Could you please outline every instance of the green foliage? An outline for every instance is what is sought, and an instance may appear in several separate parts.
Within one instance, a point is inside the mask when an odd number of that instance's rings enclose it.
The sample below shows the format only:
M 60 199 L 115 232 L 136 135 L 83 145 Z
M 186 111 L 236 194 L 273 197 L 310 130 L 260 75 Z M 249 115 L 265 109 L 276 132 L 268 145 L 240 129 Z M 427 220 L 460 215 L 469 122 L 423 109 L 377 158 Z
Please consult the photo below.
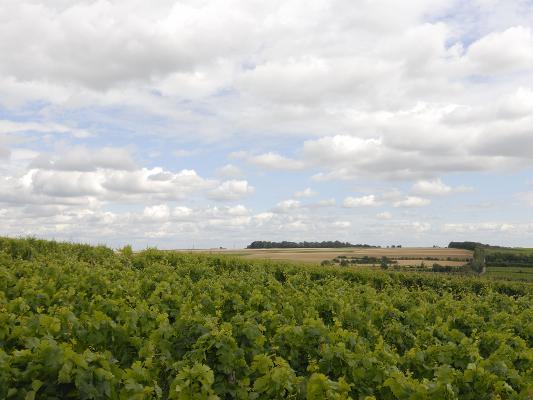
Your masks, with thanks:
M 344 377 L 341 377 L 338 382 L 331 381 L 326 375 L 319 373 L 313 373 L 309 379 L 307 385 L 307 400 L 321 400 L 325 399 L 332 400 L 341 400 L 352 399 L 349 395 L 351 385 L 347 383 Z
M 360 265 L 358 264 L 367 265 L 381 264 L 385 262 L 387 266 L 398 263 L 397 260 L 392 259 L 385 256 L 380 258 L 376 257 L 362 256 L 364 257 L 356 256 L 351 256 L 339 255 L 331 261 L 334 263 L 338 263 L 343 266 L 347 266 L 353 264 Z
M 215 393 L 212 387 L 214 382 L 214 375 L 212 370 L 206 365 L 195 363 L 191 368 L 186 367 L 181 370 L 176 377 L 171 386 L 169 395 L 169 399 L 186 400 L 216 400 L 220 398 Z
M 381 260 L 380 261 L 380 267 L 385 270 L 388 269 L 390 260 L 385 256 L 382 256 Z
M 533 282 L 533 267 L 520 267 L 508 266 L 496 267 L 488 266 L 485 276 L 494 279 L 502 279 L 511 280 L 526 281 Z
M 310 266 L 148 250 L 136 254 L 126 247 L 116 253 L 107 248 L 34 240 L 0 239 L 0 399 L 33 399 L 345 399 L 525 399 L 533 397 L 533 285 L 475 278 L 344 268 L 336 266 Z
M 251 367 L 258 377 L 254 380 L 253 390 L 256 395 L 254 398 L 261 399 L 284 399 L 292 397 L 299 392 L 299 385 L 303 378 L 298 377 L 287 361 L 280 357 L 275 357 L 272 361 L 271 357 L 262 354 L 254 357 Z
M 470 263 L 470 266 L 473 271 L 477 273 L 481 273 L 484 272 L 486 265 L 486 259 L 485 252 L 484 248 L 480 247 L 475 247 L 473 257 Z
M 453 241 L 449 243 L 448 247 L 451 248 L 462 249 L 474 251 L 476 248 L 481 247 L 491 247 L 491 246 L 477 242 L 466 241 L 464 242 L 455 242 Z
M 521 251 L 512 252 L 509 250 L 505 251 L 491 251 L 487 252 L 486 260 L 488 266 L 512 266 L 533 267 L 533 253 L 529 253 Z

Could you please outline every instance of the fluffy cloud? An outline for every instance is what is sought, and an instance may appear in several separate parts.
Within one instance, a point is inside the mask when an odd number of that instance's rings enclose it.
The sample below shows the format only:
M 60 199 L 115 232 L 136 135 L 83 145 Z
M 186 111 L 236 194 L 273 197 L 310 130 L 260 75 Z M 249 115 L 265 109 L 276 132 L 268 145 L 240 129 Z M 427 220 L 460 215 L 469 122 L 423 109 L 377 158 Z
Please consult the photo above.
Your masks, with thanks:
M 138 2 L 130 8 L 125 8 L 121 2 L 107 2 L 64 4 L 20 4 L 9 2 L 3 5 L 3 26 L 18 37 L 22 43 L 42 43 L 31 52 L 23 50 L 24 46 L 17 47 L 20 51 L 8 62 L 2 64 L 3 73 L 28 81 L 45 78 L 53 82 L 72 83 L 95 89 L 106 89 L 123 82 L 147 80 L 153 77 L 167 75 L 174 72 L 190 72 L 199 64 L 215 61 L 220 55 L 233 53 L 233 43 L 239 43 L 246 49 L 250 42 L 243 33 L 250 28 L 249 21 L 240 8 L 226 8 L 216 4 L 194 5 L 166 2 L 157 7 L 147 8 Z M 2 51 L 12 52 L 16 45 L 6 40 L 0 43 Z M 202 35 L 197 36 L 195 30 L 203 26 Z M 36 60 L 31 68 L 29 60 Z M 217 34 L 224 29 L 225 35 Z
M 343 206 L 347 208 L 368 207 L 374 207 L 380 205 L 375 196 L 376 195 L 368 195 L 360 197 L 346 197 L 343 202 Z
M 292 210 L 299 209 L 301 206 L 301 202 L 297 200 L 291 199 L 290 199 L 279 202 L 274 209 L 275 212 L 282 213 L 288 212 Z
M 24 122 L 4 119 L 0 121 L 0 133 L 5 134 L 26 133 L 37 132 L 47 134 L 69 134 L 76 138 L 87 138 L 93 135 L 89 131 L 82 129 L 67 126 L 63 124 L 50 122 Z
M 66 149 L 59 149 L 60 154 L 54 155 L 50 155 L 44 154 L 36 157 L 30 167 L 41 169 L 69 171 L 94 171 L 98 169 L 122 170 L 126 170 L 130 171 L 136 169 L 135 163 L 127 150 L 120 148 L 111 148 L 107 147 L 92 149 L 85 147 L 74 147 Z
M 457 233 L 474 233 L 482 231 L 491 232 L 523 231 L 530 228 L 530 224 L 511 224 L 507 223 L 485 222 L 479 223 L 448 223 L 443 226 L 444 231 L 448 232 Z
M 184 206 L 176 206 L 172 211 L 172 216 L 180 220 L 186 219 L 188 217 L 192 215 L 193 211 L 191 208 Z
M 518 70 L 530 69 L 533 62 L 533 36 L 529 27 L 515 26 L 507 29 L 501 32 L 492 32 L 474 43 L 468 48 L 467 58 L 476 72 L 489 74 L 494 73 L 505 73 Z
M 327 199 L 319 200 L 316 204 L 317 207 L 332 207 L 336 205 L 336 200 L 333 198 L 329 198 L 331 199 Z
M 107 190 L 111 197 L 115 196 L 119 198 L 131 196 L 133 198 L 141 195 L 164 199 L 182 199 L 192 194 L 193 192 L 209 188 L 214 186 L 216 182 L 202 178 L 193 170 L 183 170 L 175 173 L 159 168 L 150 169 L 144 168 L 143 169 L 132 171 L 112 171 L 102 172 L 105 177 L 102 187 Z
M 322 170 L 317 179 L 354 179 L 366 174 L 395 179 L 436 178 L 440 173 L 513 167 L 523 162 L 531 118 L 528 96 L 516 96 L 512 109 L 520 110 L 525 121 L 511 123 L 507 117 L 480 99 L 512 97 L 518 86 L 524 94 L 530 92 L 532 33 L 524 7 L 508 7 L 499 1 L 490 3 L 495 12 L 506 16 L 496 25 L 488 13 L 479 14 L 478 5 L 459 7 L 449 0 L 428 4 L 413 0 L 399 8 L 383 2 L 357 3 L 357 14 L 351 11 L 354 5 L 344 0 L 331 0 L 310 6 L 299 0 L 252 5 L 239 0 L 232 0 L 230 8 L 211 1 L 193 4 L 170 1 L 148 7 L 140 1 L 126 9 L 121 2 L 65 3 L 8 2 L 2 5 L 3 38 L 18 37 L 16 45 L 12 40 L 0 40 L 0 51 L 13 55 L 0 66 L 4 79 L 0 84 L 1 99 L 9 99 L 29 93 L 27 101 L 43 101 L 73 109 L 98 104 L 168 117 L 187 131 L 215 141 L 236 134 L 248 136 L 294 135 L 305 140 L 302 160 L 284 157 L 276 151 L 251 156 L 249 161 L 267 169 L 296 170 L 317 164 Z M 477 85 L 476 77 L 503 73 L 514 74 L 507 84 Z M 463 17 L 476 14 L 479 36 L 464 35 Z M 64 131 L 69 129 L 53 122 L 39 129 Z M 524 146 L 498 146 L 507 141 Z M 172 129 L 179 136 L 184 129 Z
M 446 171 L 475 168 L 475 166 L 452 164 L 451 159 L 447 161 L 448 156 L 442 158 L 416 148 L 396 148 L 395 143 L 390 143 L 382 138 L 375 138 L 363 139 L 358 137 L 345 135 L 337 135 L 335 136 L 306 141 L 303 147 L 303 153 L 305 157 L 323 168 L 328 168 L 328 172 L 316 174 L 314 178 L 319 181 L 328 180 L 351 180 L 369 176 L 387 179 L 410 179 L 439 174 Z M 466 164 L 473 164 L 475 161 L 465 161 Z
M 79 203 L 93 200 L 108 201 L 147 201 L 160 199 L 175 200 L 181 199 L 192 194 L 196 191 L 212 187 L 214 183 L 198 176 L 194 171 L 186 170 L 175 173 L 167 172 L 159 168 L 128 171 L 99 170 L 86 172 L 74 171 L 61 171 L 33 169 L 19 177 L 5 177 L 0 183 L 0 191 L 3 197 L 3 201 L 10 201 L 17 204 L 22 204 L 40 202 L 47 204 Z
M 243 174 L 242 170 L 238 167 L 234 165 L 230 164 L 227 164 L 217 169 L 216 173 L 219 177 L 226 178 L 239 178 L 243 176 Z
M 300 161 L 288 158 L 272 152 L 261 154 L 260 155 L 250 156 L 246 158 L 248 162 L 257 166 L 269 169 L 290 170 L 298 170 L 304 168 L 304 163 Z
M 172 235 L 198 238 L 213 230 L 229 240 L 242 240 L 241 229 L 262 237 L 283 238 L 287 231 L 297 238 L 319 239 L 339 235 L 368 235 L 360 239 L 405 237 L 404 232 L 438 238 L 437 227 L 424 221 L 388 220 L 388 213 L 356 215 L 349 222 L 334 198 L 349 206 L 385 204 L 396 207 L 418 207 L 430 204 L 430 198 L 466 191 L 468 187 L 445 184 L 453 173 L 454 182 L 481 171 L 497 179 L 501 172 L 512 174 L 533 167 L 533 85 L 533 8 L 522 0 L 465 2 L 408 0 L 403 2 L 331 0 L 312 2 L 296 0 L 262 2 L 240 0 L 195 2 L 167 0 L 155 4 L 141 1 L 63 1 L 6 0 L 0 6 L 0 53 L 11 55 L 0 62 L 0 204 L 4 233 L 77 235 L 81 226 L 94 238 L 131 233 L 131 237 L 171 241 Z M 313 188 L 331 198 L 305 204 L 313 190 L 294 191 L 309 185 L 312 179 Z M 284 172 L 283 184 L 274 188 L 269 179 L 258 180 L 273 171 Z M 210 201 L 239 201 L 246 198 L 246 206 L 206 207 Z M 373 195 L 345 198 L 347 191 L 364 185 Z M 508 199 L 530 204 L 528 194 L 510 194 Z M 236 165 L 227 164 L 228 153 L 238 149 L 247 151 L 233 154 Z M 177 150 L 190 148 L 209 148 L 209 152 Z M 403 191 L 390 191 L 391 181 Z M 276 199 L 294 197 L 275 206 Z M 256 187 L 261 199 L 251 195 Z
M 419 181 L 414 184 L 412 189 L 413 193 L 420 195 L 435 196 L 440 196 L 449 195 L 455 193 L 467 192 L 472 191 L 472 188 L 464 186 L 454 187 L 447 185 L 440 179 L 433 180 L 423 180 Z
M 317 195 L 317 192 L 316 192 L 310 188 L 307 188 L 301 191 L 298 191 L 294 193 L 294 197 L 299 198 L 305 198 L 312 197 Z
M 394 202 L 393 205 L 396 208 L 405 208 L 422 207 L 431 204 L 431 200 L 428 199 L 415 196 L 407 196 L 405 199 Z
M 170 215 L 170 210 L 168 206 L 164 204 L 160 205 L 158 205 L 146 207 L 145 208 L 143 212 L 143 216 L 150 219 L 158 220 L 162 220 L 167 219 Z
M 218 201 L 234 201 L 253 193 L 254 189 L 246 180 L 235 180 L 221 181 L 201 177 L 195 170 L 184 169 L 176 172 L 159 167 L 149 168 L 139 168 L 126 150 L 118 148 L 103 148 L 94 150 L 83 147 L 64 148 L 61 155 L 50 155 L 46 153 L 29 153 L 26 158 L 19 151 L 15 152 L 9 168 L 0 175 L 0 203 L 9 203 L 16 206 L 40 203 L 46 205 L 83 205 L 105 203 L 130 204 L 180 200 L 206 197 Z M 152 205 L 144 210 L 149 212 L 156 205 Z
M 252 194 L 254 191 L 254 187 L 249 185 L 249 183 L 245 180 L 230 180 L 222 183 L 208 194 L 209 198 L 216 200 L 225 201 L 237 200 L 248 195 Z

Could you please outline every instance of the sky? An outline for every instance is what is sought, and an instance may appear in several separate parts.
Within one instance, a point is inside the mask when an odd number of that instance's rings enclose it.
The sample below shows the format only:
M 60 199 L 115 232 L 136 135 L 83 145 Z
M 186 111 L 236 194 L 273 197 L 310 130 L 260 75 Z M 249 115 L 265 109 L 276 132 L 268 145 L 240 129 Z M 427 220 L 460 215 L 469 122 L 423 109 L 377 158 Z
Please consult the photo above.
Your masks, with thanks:
M 533 2 L 529 0 L 282 0 L 160 0 L 154 3 L 141 0 L 1 0 L 0 5 L 0 235 L 34 237 L 122 246 L 172 248 L 242 247 L 255 240 L 337 240 L 377 245 L 444 246 L 454 239 L 533 248 Z

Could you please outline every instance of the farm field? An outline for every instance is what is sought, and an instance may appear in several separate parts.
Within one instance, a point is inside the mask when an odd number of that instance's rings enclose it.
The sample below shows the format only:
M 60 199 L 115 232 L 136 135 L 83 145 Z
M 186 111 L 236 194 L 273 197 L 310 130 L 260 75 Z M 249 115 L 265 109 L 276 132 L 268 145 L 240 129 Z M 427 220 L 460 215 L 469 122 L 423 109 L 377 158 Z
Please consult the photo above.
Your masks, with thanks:
M 266 259 L 273 260 L 294 261 L 318 264 L 326 260 L 331 260 L 339 256 L 356 257 L 362 257 L 366 256 L 371 257 L 380 258 L 384 256 L 398 261 L 398 265 L 419 265 L 423 262 L 430 265 L 435 261 L 444 266 L 457 266 L 464 265 L 472 256 L 472 251 L 460 249 L 436 248 L 336 248 L 332 249 L 318 248 L 309 248 L 303 249 L 253 249 L 231 250 L 218 249 L 208 250 L 194 250 L 194 252 L 213 254 L 227 254 L 249 259 Z
M 521 267 L 503 266 L 499 267 L 495 266 L 488 266 L 485 275 L 490 278 L 505 279 L 520 280 L 529 281 L 533 282 L 533 267 Z
M 501 253 L 510 254 L 516 254 L 520 255 L 533 256 L 533 248 L 522 248 L 518 247 L 514 248 L 507 248 L 504 247 L 500 248 L 490 248 L 486 249 L 487 254 Z
M 516 280 L 533 282 L 533 249 L 529 248 L 512 248 L 491 246 L 482 249 L 486 263 L 486 272 L 484 275 L 489 278 Z
M 396 272 L 295 263 L 273 260 L 254 260 L 227 255 L 190 254 L 149 249 L 135 254 L 128 247 L 119 252 L 106 248 L 34 240 L 0 239 L 0 398 L 5 399 L 311 399 L 386 399 L 528 399 L 533 397 L 533 290 L 532 284 L 458 276 Z

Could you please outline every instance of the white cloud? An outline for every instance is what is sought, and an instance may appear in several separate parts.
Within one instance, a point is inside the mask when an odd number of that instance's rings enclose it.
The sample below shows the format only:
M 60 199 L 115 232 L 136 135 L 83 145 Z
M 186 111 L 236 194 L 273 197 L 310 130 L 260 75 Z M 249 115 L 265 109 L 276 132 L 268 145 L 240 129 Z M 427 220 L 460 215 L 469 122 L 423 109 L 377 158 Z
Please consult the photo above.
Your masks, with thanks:
M 104 193 L 102 175 L 94 173 L 37 170 L 31 171 L 31 186 L 34 193 L 39 194 L 43 194 L 52 197 L 69 197 L 96 196 Z
M 239 8 L 227 8 L 216 4 L 194 5 L 168 2 L 149 8 L 139 4 L 125 9 L 121 3 L 78 3 L 60 6 L 31 4 L 4 4 L 4 15 L 10 15 L 9 33 L 19 36 L 19 51 L 9 62 L 3 63 L 3 72 L 26 81 L 37 80 L 43 76 L 51 82 L 64 84 L 69 83 L 99 90 L 107 89 L 121 83 L 144 80 L 174 72 L 191 72 L 198 63 L 212 62 L 222 55 L 234 52 L 232 45 L 237 42 L 247 49 L 251 38 L 245 35 L 249 22 Z M 5 40 L 0 43 L 1 52 L 16 50 L 15 44 Z M 37 43 L 41 44 L 32 51 L 24 51 L 24 43 Z M 204 27 L 199 36 L 195 34 L 199 26 Z M 33 68 L 24 64 L 34 59 Z M 224 31 L 226 35 L 220 35 L 219 31 Z
M 85 204 L 102 202 L 111 203 L 147 203 L 161 201 L 173 201 L 193 198 L 209 192 L 212 199 L 236 199 L 253 192 L 253 188 L 245 181 L 234 181 L 218 182 L 217 180 L 201 178 L 194 170 L 169 171 L 159 167 L 124 170 L 134 165 L 129 157 L 117 157 L 113 162 L 105 159 L 106 152 L 91 154 L 77 153 L 88 156 L 79 160 L 70 156 L 56 158 L 34 157 L 36 155 L 24 156 L 17 151 L 15 155 L 20 166 L 14 164 L 4 172 L 4 177 L 0 172 L 0 187 L 1 201 L 17 205 L 40 203 L 44 205 L 55 204 Z M 24 160 L 30 165 L 28 170 L 24 165 Z M 123 153 L 118 151 L 119 156 Z
M 431 224 L 426 222 L 420 222 L 416 221 L 410 224 L 411 226 L 416 232 L 421 233 L 427 232 L 431 230 Z
M 329 180 L 351 180 L 367 176 L 373 176 L 386 179 L 409 179 L 432 175 L 440 171 L 454 168 L 452 164 L 448 165 L 446 160 L 431 159 L 429 153 L 421 152 L 416 147 L 410 148 L 397 148 L 395 143 L 391 143 L 383 138 L 360 138 L 355 136 L 341 135 L 337 135 L 313 140 L 309 140 L 304 143 L 303 150 L 304 157 L 308 160 L 329 171 L 316 174 L 313 179 L 320 181 Z M 459 168 L 465 168 L 464 164 Z
M 477 223 L 450 223 L 444 224 L 443 229 L 445 232 L 458 233 L 473 233 L 486 231 L 491 232 L 525 231 L 526 225 L 522 224 L 514 224 L 494 222 L 481 222 Z
M 253 156 L 246 157 L 247 162 L 263 168 L 275 170 L 298 170 L 304 168 L 304 163 L 300 161 L 288 158 L 272 152 L 262 154 Z
M 258 225 L 260 227 L 265 224 L 272 220 L 274 216 L 274 213 L 270 212 L 262 212 L 264 213 L 260 213 L 253 216 L 253 219 Z
M 347 208 L 368 207 L 374 207 L 380 205 L 380 202 L 377 200 L 375 195 L 367 195 L 360 197 L 346 197 L 343 202 L 343 206 Z
M 327 163 L 336 162 L 355 162 L 361 164 L 369 163 L 373 157 L 379 156 L 383 145 L 382 139 L 363 139 L 358 137 L 345 135 L 336 135 L 329 137 L 324 137 L 317 140 L 310 140 L 305 142 L 303 150 L 304 154 L 307 158 Z
M 43 154 L 33 160 L 31 166 L 34 168 L 54 170 L 73 171 L 94 171 L 100 168 L 104 169 L 121 170 L 132 170 L 136 169 L 136 165 L 127 149 L 106 147 L 93 149 L 81 147 L 76 147 L 60 149 L 57 151 L 61 154 L 53 155 Z
M 245 180 L 230 180 L 222 183 L 216 188 L 210 192 L 209 191 L 208 197 L 215 200 L 223 201 L 227 201 L 238 200 L 253 193 L 254 191 L 254 187 L 249 185 L 249 183 Z
M 102 185 L 111 195 L 124 196 L 132 195 L 151 194 L 157 197 L 169 199 L 181 199 L 186 197 L 195 191 L 206 189 L 214 186 L 215 182 L 202 178 L 193 170 L 183 170 L 175 173 L 159 168 L 150 169 L 144 168 L 136 171 L 110 171 L 105 173 L 105 179 Z
M 437 195 L 447 195 L 452 193 L 452 187 L 449 186 L 443 183 L 439 178 L 435 180 L 423 180 L 419 181 L 413 185 L 412 191 L 417 194 L 434 196 Z
M 334 222 L 333 223 L 333 227 L 338 228 L 345 229 L 350 228 L 352 224 L 351 223 L 350 221 L 336 221 Z
M 248 210 L 245 206 L 241 205 L 235 205 L 237 206 L 229 207 L 227 211 L 229 215 L 236 216 L 245 216 L 250 214 L 250 210 Z
M 385 220 L 389 220 L 393 218 L 393 215 L 389 212 L 383 212 L 376 214 L 376 216 L 379 219 Z
M 431 200 L 428 199 L 415 196 L 407 196 L 405 199 L 394 202 L 393 205 L 396 208 L 403 208 L 422 207 L 431 204 Z
M 0 120 L 0 133 L 3 134 L 26 133 L 36 132 L 44 134 L 69 134 L 77 138 L 87 138 L 93 135 L 89 131 L 82 129 L 75 128 L 62 124 L 50 122 L 22 122 L 3 119 L 4 120 Z
M 172 211 L 172 216 L 177 218 L 178 219 L 183 219 L 188 217 L 192 215 L 193 211 L 191 208 L 184 206 L 176 206 Z
M 312 197 L 317 195 L 317 192 L 316 192 L 309 187 L 301 191 L 298 191 L 294 193 L 294 197 L 299 198 L 307 198 Z
M 493 32 L 489 34 L 470 45 L 467 55 L 468 61 L 472 63 L 475 72 L 482 73 L 499 73 L 531 68 L 533 61 L 533 37 L 530 27 L 516 26 L 509 28 L 502 32 Z
M 295 209 L 299 209 L 301 206 L 301 202 L 297 200 L 291 199 L 287 199 L 289 200 L 284 200 L 278 203 L 274 209 L 275 212 L 282 213 L 288 212 Z
M 332 207 L 336 205 L 336 200 L 333 198 L 329 198 L 331 199 L 326 199 L 320 200 L 315 204 L 319 207 Z
M 97 104 L 105 107 L 126 109 L 135 114 L 170 117 L 172 128 L 152 127 L 179 137 L 183 131 L 220 142 L 235 134 L 244 138 L 278 136 L 304 139 L 302 160 L 281 156 L 277 150 L 249 157 L 249 161 L 267 169 L 293 170 L 318 166 L 317 179 L 354 179 L 366 174 L 388 179 L 433 179 L 440 173 L 453 171 L 492 170 L 518 165 L 528 146 L 497 146 L 508 139 L 524 144 L 531 143 L 526 132 L 532 121 L 512 125 L 508 120 L 509 112 L 531 120 L 529 92 L 531 32 L 527 13 L 512 13 L 500 3 L 490 6 L 506 17 L 505 22 L 490 20 L 491 13 L 479 14 L 477 7 L 458 7 L 447 1 L 431 2 L 431 7 L 418 0 L 409 1 L 401 8 L 382 3 L 358 4 L 356 14 L 344 0 L 333 0 L 311 6 L 292 0 L 283 5 L 276 2 L 254 6 L 235 0 L 229 8 L 212 1 L 192 5 L 171 1 L 149 6 L 138 3 L 126 9 L 121 3 L 38 4 L 23 1 L 3 5 L 5 38 L 18 37 L 16 46 L 11 40 L 0 40 L 2 53 L 15 55 L 1 65 L 0 98 L 7 99 L 28 95 L 28 101 L 48 101 L 59 108 L 75 109 Z M 521 67 L 522 75 L 509 79 L 509 84 L 477 85 L 470 81 L 473 75 L 487 73 L 486 67 L 504 71 Z M 488 23 L 468 47 L 461 37 L 464 27 L 460 26 L 464 8 L 475 15 L 479 24 Z M 517 96 L 509 110 L 493 113 L 494 105 L 480 100 L 510 98 L 519 87 L 527 95 Z M 473 124 L 455 123 L 465 109 L 486 117 Z M 73 131 L 69 127 L 51 126 L 37 129 Z M 458 13 L 457 19 L 437 17 Z M 473 113 L 468 111 L 466 120 L 472 122 Z M 487 148 L 485 130 L 490 132 Z
M 311 239 L 345 234 L 348 241 L 355 232 L 376 239 L 410 236 L 429 239 L 438 234 L 423 221 L 381 220 L 372 213 L 351 213 L 349 222 L 335 202 L 345 188 L 366 185 L 375 198 L 353 197 L 348 203 L 355 205 L 385 203 L 399 208 L 428 205 L 431 197 L 468 191 L 468 186 L 453 186 L 440 180 L 454 173 L 454 181 L 475 182 L 474 173 L 514 175 L 533 166 L 533 60 L 532 9 L 520 0 L 463 2 L 410 0 L 405 2 L 329 0 L 308 3 L 301 0 L 262 2 L 240 0 L 189 2 L 170 0 L 159 2 L 24 0 L 0 2 L 0 53 L 10 55 L 0 63 L 0 202 L 3 233 L 83 236 L 82 227 L 92 238 L 147 237 L 173 244 L 173 237 L 207 237 L 212 230 L 228 240 L 256 235 L 283 239 L 286 234 Z M 306 185 L 310 176 L 317 191 L 333 198 L 304 204 L 283 203 L 276 208 L 269 196 L 247 198 L 246 207 L 206 207 L 210 201 L 239 201 L 257 190 L 275 196 L 306 198 L 311 192 L 292 193 Z M 272 172 L 298 171 L 298 182 L 288 174 L 279 188 L 255 179 L 254 174 L 264 176 Z M 156 213 L 158 206 L 168 206 L 168 218 L 160 220 L 143 216 L 143 211 Z M 527 193 L 505 197 L 519 208 L 531 203 Z M 215 179 L 204 174 L 229 156 L 239 160 L 215 170 Z M 208 149 L 203 160 L 195 160 L 187 148 Z M 476 209 L 489 220 L 499 209 Z M 452 207 L 442 202 L 444 224 Z M 351 222 L 350 228 L 335 229 L 335 223 Z M 504 232 L 530 232 L 520 228 Z M 402 219 L 416 213 L 404 211 Z
M 230 164 L 227 164 L 217 169 L 216 172 L 217 176 L 224 178 L 239 178 L 243 176 L 244 175 L 241 169 L 238 167 L 234 165 Z
M 454 193 L 469 192 L 473 189 L 465 186 L 452 187 L 446 184 L 440 179 L 435 179 L 433 180 L 423 180 L 419 181 L 414 184 L 412 189 L 413 193 L 420 195 L 433 196 L 440 196 L 449 195 Z
M 380 196 L 383 200 L 390 201 L 397 201 L 403 198 L 404 196 L 403 192 L 400 190 L 396 188 L 387 188 Z
M 143 212 L 143 216 L 150 219 L 159 220 L 164 220 L 169 218 L 171 213 L 169 207 L 165 204 L 160 204 L 162 205 L 157 205 L 146 207 L 145 208 Z

